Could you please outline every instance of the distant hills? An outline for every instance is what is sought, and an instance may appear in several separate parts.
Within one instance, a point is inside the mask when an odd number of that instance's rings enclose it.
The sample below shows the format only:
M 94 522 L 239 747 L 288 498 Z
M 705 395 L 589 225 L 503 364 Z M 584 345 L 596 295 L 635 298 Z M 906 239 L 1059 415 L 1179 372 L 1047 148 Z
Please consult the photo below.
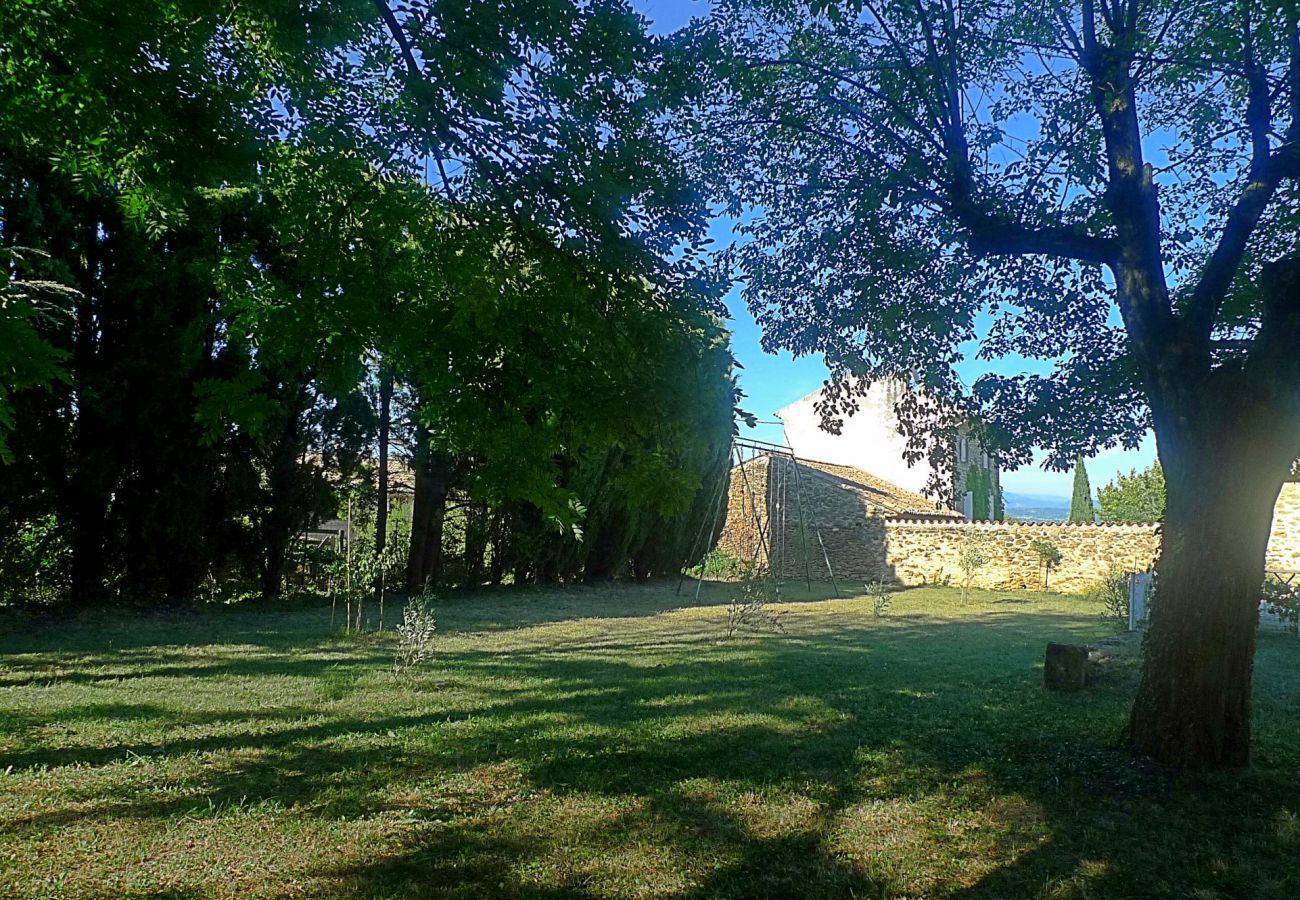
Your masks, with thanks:
M 1004 490 L 1005 515 L 1009 518 L 1025 522 L 1051 522 L 1068 520 L 1070 500 L 1064 497 L 1018 493 Z

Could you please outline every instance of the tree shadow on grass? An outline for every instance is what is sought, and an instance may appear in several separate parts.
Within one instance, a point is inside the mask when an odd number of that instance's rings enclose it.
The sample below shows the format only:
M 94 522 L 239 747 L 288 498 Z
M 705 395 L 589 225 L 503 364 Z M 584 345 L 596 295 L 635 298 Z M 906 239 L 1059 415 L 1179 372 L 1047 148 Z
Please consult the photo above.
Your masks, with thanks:
M 163 797 L 120 784 L 101 791 L 99 802 L 5 823 L 10 835 L 115 819 L 167 820 L 194 813 L 196 797 L 281 804 L 296 815 L 334 821 L 402 813 L 412 823 L 388 846 L 312 873 L 322 891 L 351 895 L 576 896 L 611 892 L 622 853 L 646 869 L 646 892 L 708 897 L 897 895 L 1061 896 L 1294 896 L 1300 801 L 1293 772 L 1266 767 L 1243 775 L 1193 779 L 1137 765 L 1114 741 L 1133 683 L 1122 673 L 1082 695 L 1047 695 L 1039 685 L 1042 644 L 1072 622 L 1057 614 L 1016 611 L 958 621 L 904 620 L 870 628 L 833 626 L 720 646 L 686 634 L 679 653 L 651 660 L 638 655 L 638 642 L 613 634 L 519 652 L 468 649 L 442 654 L 428 686 L 450 677 L 478 688 L 474 697 L 424 710 L 369 716 L 316 710 L 319 721 L 295 721 L 312 710 L 265 711 L 256 718 L 270 730 L 134 742 L 97 757 L 93 748 L 45 749 L 17 757 L 18 767 L 96 765 L 121 759 L 125 749 L 152 760 L 210 753 L 216 762 L 180 779 L 186 790 Z M 329 663 L 307 659 L 233 662 L 222 673 L 321 675 Z M 863 820 L 875 810 L 899 810 L 898 819 Z M 147 720 L 152 711 L 136 703 L 124 715 Z M 969 846 L 953 835 L 964 828 L 980 838 Z M 999 812 L 1012 797 L 1021 813 Z M 978 845 L 986 859 L 962 859 Z
M 1212 778 L 1193 778 L 1138 764 L 1114 740 L 1132 688 L 1132 677 L 1111 676 L 1097 693 L 1069 696 L 1044 694 L 1038 684 L 1038 639 L 1005 649 L 1006 670 L 972 676 L 960 659 L 935 660 L 930 668 L 889 675 L 889 666 L 899 658 L 863 652 L 864 634 L 851 631 L 819 638 L 796 652 L 759 650 L 753 663 L 708 675 L 727 699 L 711 712 L 779 706 L 781 698 L 813 697 L 825 701 L 839 716 L 812 728 L 791 713 L 785 722 L 713 728 L 667 740 L 646 739 L 610 753 L 604 738 L 532 742 L 520 762 L 529 784 L 554 792 L 644 797 L 667 827 L 693 841 L 713 833 L 715 852 L 728 860 L 694 883 L 695 896 L 883 896 L 915 891 L 888 866 L 847 866 L 842 839 L 831 842 L 832 825 L 857 804 L 966 794 L 975 819 L 1011 796 L 1029 813 L 1027 822 L 993 819 L 988 843 L 1003 860 L 991 870 L 963 878 L 959 858 L 949 861 L 958 873 L 939 893 L 976 896 L 1185 896 L 1198 890 L 1214 896 L 1295 896 L 1300 806 L 1294 774 L 1269 770 Z M 689 778 L 761 789 L 812 782 L 825 784 L 819 826 L 775 837 L 748 832 L 726 808 L 662 802 Z M 648 690 L 663 699 L 701 682 L 703 663 L 660 674 L 585 710 L 585 717 L 622 733 L 636 727 L 638 703 Z M 608 662 L 567 663 L 542 658 L 513 663 L 575 684 L 624 683 L 626 674 Z M 928 636 L 897 628 L 890 636 L 935 653 L 952 644 L 946 631 L 985 625 L 944 625 L 945 634 Z M 400 855 L 350 873 L 354 884 L 383 883 L 406 864 Z M 900 760 L 875 786 L 861 761 L 864 756 Z M 1037 632 L 1044 622 L 1022 617 L 1017 621 L 1000 618 L 994 629 Z M 752 685 L 749 704 L 735 693 L 737 682 Z M 827 682 L 825 668 L 847 677 L 847 683 Z M 961 854 L 960 847 L 941 844 L 935 852 Z M 499 673 L 502 661 L 478 662 Z M 531 853 L 543 854 L 545 841 L 535 841 Z M 710 707 L 690 702 L 691 716 Z M 537 708 L 527 700 L 515 713 Z

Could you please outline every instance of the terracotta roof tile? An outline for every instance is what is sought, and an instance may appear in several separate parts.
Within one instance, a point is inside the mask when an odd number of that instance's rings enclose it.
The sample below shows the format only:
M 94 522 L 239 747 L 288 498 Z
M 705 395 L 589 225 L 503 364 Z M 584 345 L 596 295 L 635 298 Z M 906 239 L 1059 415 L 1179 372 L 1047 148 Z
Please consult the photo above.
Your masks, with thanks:
M 887 517 L 900 517 L 912 519 L 924 517 L 951 519 L 964 519 L 962 515 L 950 509 L 939 507 L 935 501 L 903 488 L 858 468 L 804 459 L 798 459 L 799 464 L 805 469 L 812 469 L 815 476 L 833 478 L 865 493 L 871 507 Z

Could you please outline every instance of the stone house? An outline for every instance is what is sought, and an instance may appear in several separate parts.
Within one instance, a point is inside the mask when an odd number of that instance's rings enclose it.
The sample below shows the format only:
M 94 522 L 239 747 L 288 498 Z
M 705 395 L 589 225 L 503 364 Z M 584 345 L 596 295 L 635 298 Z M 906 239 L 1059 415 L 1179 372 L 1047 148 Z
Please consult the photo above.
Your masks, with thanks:
M 784 425 L 787 443 L 798 458 L 850 467 L 884 480 L 916 496 L 926 491 L 932 480 L 950 487 L 953 509 L 968 519 L 1000 519 L 1000 470 L 996 459 L 982 445 L 973 427 L 960 426 L 951 449 L 952 469 L 937 471 L 925 460 L 912 464 L 905 457 L 906 439 L 901 430 L 896 409 L 899 402 L 907 397 L 908 388 L 900 381 L 892 379 L 873 382 L 858 402 L 858 411 L 844 419 L 839 435 L 823 431 L 818 407 L 826 394 L 822 388 L 779 410 L 775 415 Z

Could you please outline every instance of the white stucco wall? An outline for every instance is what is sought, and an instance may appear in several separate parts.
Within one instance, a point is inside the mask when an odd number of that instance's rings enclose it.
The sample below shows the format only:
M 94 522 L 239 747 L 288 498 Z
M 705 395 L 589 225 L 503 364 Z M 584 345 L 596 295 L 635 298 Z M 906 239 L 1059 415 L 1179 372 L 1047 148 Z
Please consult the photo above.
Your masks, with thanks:
M 894 406 L 900 386 L 893 382 L 876 382 L 868 391 L 866 397 L 859 399 L 858 413 L 845 418 L 841 435 L 834 435 L 820 429 L 821 419 L 814 406 L 821 396 L 821 391 L 813 393 L 778 411 L 776 415 L 784 423 L 788 443 L 796 455 L 805 459 L 856 467 L 913 492 L 922 493 L 932 471 L 925 460 L 910 467 L 903 457 L 907 439 L 899 432 Z

